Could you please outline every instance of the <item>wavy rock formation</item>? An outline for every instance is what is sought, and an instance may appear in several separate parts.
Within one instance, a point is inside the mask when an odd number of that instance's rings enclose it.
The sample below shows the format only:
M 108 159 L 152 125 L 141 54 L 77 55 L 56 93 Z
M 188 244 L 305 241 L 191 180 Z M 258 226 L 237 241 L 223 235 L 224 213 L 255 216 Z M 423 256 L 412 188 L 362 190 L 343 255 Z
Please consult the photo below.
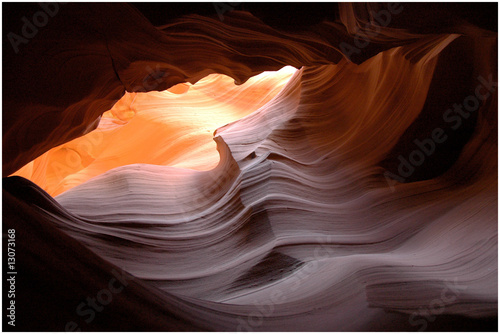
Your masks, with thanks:
M 4 228 L 17 230 L 19 279 L 18 328 L 42 330 L 166 330 L 268 331 L 495 330 L 497 324 L 498 284 L 497 147 L 497 33 L 470 20 L 463 7 L 440 7 L 420 20 L 418 15 L 427 11 L 418 4 L 343 4 L 338 5 L 338 20 L 324 20 L 301 28 L 271 27 L 257 9 L 226 11 L 222 22 L 216 16 L 189 15 L 156 28 L 132 6 L 117 4 L 67 5 L 48 27 L 11 63 L 34 64 L 33 55 L 44 58 L 46 66 L 22 71 L 21 79 L 33 78 L 33 88 L 4 97 L 4 174 L 13 176 L 4 179 Z M 80 10 L 87 13 L 89 18 L 61 32 Z M 279 69 L 291 65 L 272 75 L 260 72 Z M 66 84 L 68 77 L 87 79 Z M 45 71 L 53 75 L 42 79 L 36 75 Z M 63 61 L 66 67 L 54 70 L 57 63 Z

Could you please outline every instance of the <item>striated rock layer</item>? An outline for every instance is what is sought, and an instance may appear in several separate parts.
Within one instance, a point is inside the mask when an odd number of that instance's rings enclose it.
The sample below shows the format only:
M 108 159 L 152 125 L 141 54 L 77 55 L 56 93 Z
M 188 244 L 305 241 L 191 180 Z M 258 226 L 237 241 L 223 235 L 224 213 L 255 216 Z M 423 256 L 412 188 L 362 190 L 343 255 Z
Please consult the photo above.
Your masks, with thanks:
M 25 46 L 35 55 L 54 43 L 61 46 L 53 52 L 86 79 L 67 86 L 68 93 L 54 94 L 71 74 L 59 69 L 44 85 L 36 75 L 45 69 L 32 69 L 34 88 L 28 88 L 22 100 L 19 94 L 4 96 L 4 173 L 22 175 L 4 178 L 4 229 L 17 228 L 19 259 L 19 323 L 22 328 L 42 330 L 121 330 L 328 331 L 496 329 L 497 309 L 497 34 L 470 23 L 459 11 L 435 11 L 423 20 L 410 19 L 426 10 L 417 5 L 340 4 L 338 21 L 323 21 L 297 31 L 271 27 L 247 11 L 224 12 L 224 19 L 192 15 L 155 28 L 140 13 L 127 5 L 100 4 L 88 6 L 67 5 L 65 18 L 58 16 L 38 42 Z M 51 40 L 79 9 L 89 11 L 87 20 Z M 62 150 L 72 150 L 80 160 L 61 174 L 49 167 L 67 158 Z M 88 298 L 97 297 L 103 306 L 92 317 L 77 307 Z M 276 77 L 254 75 L 291 64 L 297 71 L 281 70 Z M 72 34 L 83 34 L 78 50 L 73 48 Z M 102 299 L 104 289 L 111 291 L 111 301 Z M 110 285 L 111 280 L 124 286 L 119 292 Z M 42 95 L 33 93 L 38 84 L 45 89 Z M 101 53 L 104 60 L 99 63 L 92 57 Z M 440 23 L 429 32 L 431 19 Z M 50 295 L 54 302 L 47 305 L 43 298 Z M 24 52 L 22 61 L 30 61 L 30 54 Z M 94 145 L 77 145 L 84 139 Z M 209 147 L 215 143 L 219 156 Z M 388 23 L 378 21 L 383 13 Z M 134 92 L 168 90 L 143 94 Z

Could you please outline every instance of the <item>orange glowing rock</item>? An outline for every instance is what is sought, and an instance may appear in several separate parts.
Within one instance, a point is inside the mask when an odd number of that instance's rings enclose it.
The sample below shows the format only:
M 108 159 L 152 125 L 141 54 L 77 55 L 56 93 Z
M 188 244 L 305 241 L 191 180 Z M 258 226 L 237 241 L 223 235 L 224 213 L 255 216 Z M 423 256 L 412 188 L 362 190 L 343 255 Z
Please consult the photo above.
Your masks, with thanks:
M 215 143 L 212 139 L 214 131 L 219 127 L 239 119 L 255 111 L 273 98 L 282 88 L 296 70 L 292 67 L 286 67 L 276 72 L 265 72 L 250 79 L 243 85 L 235 85 L 233 79 L 224 75 L 216 74 L 209 75 L 193 85 L 187 83 L 177 84 L 166 91 L 142 93 L 127 93 L 108 111 L 103 114 L 97 129 L 85 135 L 50 150 L 13 174 L 24 177 L 38 184 L 51 195 L 55 196 L 98 175 L 117 167 L 130 164 L 141 163 L 172 166 L 198 170 L 209 170 L 217 165 L 219 158 Z

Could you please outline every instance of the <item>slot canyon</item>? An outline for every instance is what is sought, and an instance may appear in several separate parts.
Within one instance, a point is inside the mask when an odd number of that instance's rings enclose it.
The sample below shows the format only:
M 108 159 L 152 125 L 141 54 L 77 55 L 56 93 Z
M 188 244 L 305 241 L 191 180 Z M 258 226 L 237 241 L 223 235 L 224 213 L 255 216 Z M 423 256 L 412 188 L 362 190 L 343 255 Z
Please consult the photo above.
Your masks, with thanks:
M 3 209 L 3 331 L 498 331 L 498 300 L 497 3 L 224 3 L 3 3 Z

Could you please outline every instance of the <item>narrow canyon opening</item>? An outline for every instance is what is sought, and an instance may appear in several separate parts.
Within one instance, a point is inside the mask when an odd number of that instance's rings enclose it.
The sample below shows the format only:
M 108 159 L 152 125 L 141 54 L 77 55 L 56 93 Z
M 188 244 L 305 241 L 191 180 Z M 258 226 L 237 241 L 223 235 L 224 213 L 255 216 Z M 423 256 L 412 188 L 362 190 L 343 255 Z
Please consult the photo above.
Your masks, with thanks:
M 213 137 L 214 131 L 220 127 L 249 115 L 265 105 L 278 94 L 297 70 L 291 66 L 286 66 L 277 71 L 266 71 L 251 78 L 241 85 L 236 85 L 233 79 L 222 74 L 211 74 L 194 84 L 186 83 L 178 84 L 164 91 L 154 91 L 142 93 L 126 93 L 110 110 L 103 113 L 97 128 L 83 136 L 53 148 L 12 174 L 31 180 L 54 197 L 97 176 L 117 167 L 134 164 L 152 164 L 205 171 L 214 168 L 220 160 Z

